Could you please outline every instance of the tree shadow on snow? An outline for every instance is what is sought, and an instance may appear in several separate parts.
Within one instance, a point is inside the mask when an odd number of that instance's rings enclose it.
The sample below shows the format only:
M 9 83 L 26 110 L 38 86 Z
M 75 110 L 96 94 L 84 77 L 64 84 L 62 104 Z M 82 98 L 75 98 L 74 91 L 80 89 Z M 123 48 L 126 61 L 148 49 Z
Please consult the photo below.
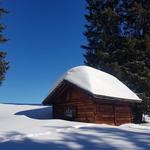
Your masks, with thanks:
M 136 147 L 136 150 L 138 149 L 142 150 L 140 149 L 146 150 L 150 150 L 150 144 L 149 140 L 150 136 L 150 132 L 147 130 L 149 132 L 146 132 L 146 130 L 141 131 L 143 132 L 131 131 L 127 131 L 127 129 L 115 128 L 106 128 L 100 127 L 102 128 L 98 127 L 82 127 L 79 129 L 86 131 L 88 131 L 95 132 L 95 133 L 107 135 L 102 138 L 103 139 L 107 141 L 107 140 L 110 141 L 107 139 L 112 139 L 112 141 L 115 140 L 119 140 L 118 142 L 118 146 L 123 140 L 123 142 L 126 141 L 132 145 L 132 146 Z M 128 145 L 126 145 L 126 149 L 128 149 Z M 120 147 L 119 147 L 117 148 L 122 149 L 124 149 Z M 125 149 L 125 146 L 124 148 Z
M 150 146 L 149 141 L 150 133 L 146 133 L 132 132 L 120 129 L 113 128 L 93 127 L 82 127 L 81 129 L 77 129 L 72 131 L 73 132 L 66 132 L 64 127 L 62 131 L 58 133 L 60 138 L 55 139 L 57 138 L 52 139 L 53 135 L 49 134 L 50 140 L 46 141 L 36 140 L 29 138 L 22 134 L 21 133 L 13 132 L 6 134 L 5 139 L 4 137 L 5 140 L 0 139 L 0 149 L 3 150 L 22 150 L 33 149 L 40 150 L 44 149 L 61 150 L 69 150 L 73 149 L 86 150 L 125 150 L 130 149 L 143 150 L 149 150 Z M 130 146 L 130 148 L 126 145 L 121 143 L 125 141 L 128 141 L 126 142 L 133 146 L 132 149 Z M 18 137 L 22 137 L 21 140 L 14 140 L 18 138 Z M 7 142 L 7 139 L 11 139 L 9 140 Z
M 61 149 L 62 150 L 66 148 L 62 145 L 61 144 L 57 145 L 50 142 L 38 141 L 36 141 L 27 137 L 23 134 L 16 132 L 12 132 L 7 134 L 6 135 L 4 139 L 0 138 L 0 150 L 29 150 L 33 149 L 34 150 L 34 149 L 39 150 L 51 148 L 52 150 L 59 149 L 57 150 Z M 17 137 L 21 139 L 19 140 L 17 140 Z
M 51 119 L 52 117 L 52 110 L 51 106 L 46 106 L 48 107 L 41 108 L 33 109 L 22 111 L 15 113 L 15 115 L 23 115 L 30 118 L 35 119 Z
M 74 149 L 87 150 L 100 150 L 98 149 L 107 150 L 118 150 L 116 149 L 110 145 L 104 142 L 99 141 L 101 142 L 98 144 L 92 142 L 92 139 L 97 138 L 94 136 L 86 136 L 79 133 L 74 133 L 70 134 L 62 133 L 59 135 L 65 137 L 61 140 L 54 140 L 44 141 L 34 140 L 26 137 L 23 136 L 25 135 L 16 132 L 12 132 L 12 133 L 7 134 L 8 138 L 13 139 L 12 140 L 0 142 L 0 149 L 3 150 L 22 150 L 33 149 L 40 150 L 44 149 L 61 150 L 70 150 Z M 15 140 L 15 139 L 18 135 L 18 137 L 20 136 L 25 137 L 19 140 Z M 77 147 L 73 146 L 76 145 L 79 147 Z M 6 138 L 7 140 L 7 137 L 5 137 Z M 52 134 L 51 136 L 53 136 Z M 71 144 L 72 146 L 70 146 Z
M 66 132 L 65 131 L 65 127 L 54 127 L 53 125 L 53 129 L 54 128 L 61 130 L 63 135 L 65 135 L 64 141 L 70 142 L 74 142 L 80 145 L 81 145 L 82 149 L 89 150 L 93 149 L 111 150 L 125 150 L 129 149 L 144 150 L 150 150 L 150 144 L 149 140 L 150 136 L 150 131 L 146 132 L 146 130 L 142 132 L 132 131 L 128 131 L 125 129 L 114 128 L 108 127 L 109 128 L 103 127 L 92 127 L 94 126 L 88 127 L 81 127 L 75 131 L 73 128 L 74 127 L 69 127 L 73 129 L 72 132 Z M 125 142 L 130 145 L 127 145 L 123 142 Z M 67 128 L 66 126 L 66 131 L 67 131 L 68 126 Z M 50 126 L 49 126 L 50 128 L 52 127 Z

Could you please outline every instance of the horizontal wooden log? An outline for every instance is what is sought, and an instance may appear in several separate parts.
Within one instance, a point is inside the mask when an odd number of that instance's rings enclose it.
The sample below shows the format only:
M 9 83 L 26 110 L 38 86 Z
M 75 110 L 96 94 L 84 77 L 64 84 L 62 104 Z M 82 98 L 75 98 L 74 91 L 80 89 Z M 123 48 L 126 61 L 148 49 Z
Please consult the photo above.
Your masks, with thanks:
M 99 111 L 101 112 L 96 112 L 96 114 L 100 115 L 104 114 L 109 115 L 114 115 L 114 111 L 110 112 L 112 111 Z
M 124 112 L 125 111 L 130 111 L 130 108 L 128 107 L 115 107 L 115 111 L 123 112 L 122 111 Z
M 93 118 L 94 120 L 94 115 L 93 114 L 89 115 L 83 114 L 85 115 L 77 115 L 78 118 Z
M 114 118 L 95 118 L 95 121 L 104 121 L 109 122 L 107 121 L 114 122 Z
M 93 108 L 88 109 L 86 108 L 77 108 L 77 111 L 80 112 L 95 112 L 95 109 Z
M 107 105 L 99 105 L 101 106 L 97 106 L 97 111 L 113 111 L 114 110 L 113 106 Z
M 114 121 L 97 121 L 96 119 L 95 123 L 102 124 L 104 124 L 115 125 Z
M 91 106 L 92 108 L 93 104 L 94 103 L 86 103 L 86 104 L 82 102 L 83 103 L 79 102 L 75 101 L 76 102 L 66 102 L 62 104 L 58 104 L 57 107 L 58 108 L 59 107 L 63 107 L 69 105 L 67 106 L 71 106 L 71 105 L 84 107 Z M 56 107 L 56 106 L 55 105 L 55 107 Z
M 92 115 L 90 114 L 95 115 L 95 113 L 91 111 L 87 111 L 83 112 L 85 111 L 79 112 L 78 110 L 77 114 L 80 115 L 86 114 L 87 115 Z
M 90 110 L 92 108 L 96 108 L 92 105 L 77 105 L 78 109 L 89 109 Z
M 114 118 L 114 114 L 96 114 L 96 117 L 99 118 Z
M 130 123 L 131 119 L 132 118 L 116 118 L 116 120 L 115 118 L 116 122 L 123 122 L 121 121 L 125 122 L 123 121 L 128 122 L 129 121 Z
M 130 114 L 123 114 L 121 115 L 115 115 L 116 118 L 131 118 Z
M 76 117 L 77 121 L 84 122 L 89 122 L 94 123 L 96 121 L 92 118 L 77 118 Z

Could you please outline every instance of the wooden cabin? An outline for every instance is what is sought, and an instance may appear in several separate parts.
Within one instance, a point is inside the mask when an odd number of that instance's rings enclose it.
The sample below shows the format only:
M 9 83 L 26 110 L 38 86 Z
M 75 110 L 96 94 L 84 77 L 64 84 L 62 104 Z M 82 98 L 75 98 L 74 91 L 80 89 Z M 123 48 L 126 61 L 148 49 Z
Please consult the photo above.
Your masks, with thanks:
M 43 102 L 44 105 L 53 105 L 53 118 L 58 119 L 64 119 L 66 120 L 77 121 L 95 123 L 104 123 L 114 125 L 119 125 L 125 123 L 131 123 L 133 118 L 132 113 L 132 106 L 134 103 L 141 102 L 141 99 L 138 98 L 135 93 L 134 93 L 127 87 L 115 77 L 106 73 L 90 67 L 84 66 L 80 66 L 71 69 L 60 79 Z

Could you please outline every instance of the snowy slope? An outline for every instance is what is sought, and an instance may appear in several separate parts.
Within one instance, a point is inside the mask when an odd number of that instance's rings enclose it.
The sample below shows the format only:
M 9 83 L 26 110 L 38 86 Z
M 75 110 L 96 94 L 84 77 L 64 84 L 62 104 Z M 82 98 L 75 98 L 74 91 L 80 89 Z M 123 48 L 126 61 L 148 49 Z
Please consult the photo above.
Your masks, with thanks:
M 116 97 L 118 98 L 127 99 L 138 102 L 141 102 L 141 99 L 125 85 L 115 77 L 109 74 L 99 70 L 95 69 L 91 67 L 85 66 L 79 66 L 74 68 L 73 68 L 66 72 L 56 83 L 50 92 L 51 93 L 57 86 L 59 84 L 64 80 L 66 80 L 93 94 L 95 95 L 106 96 L 116 98 Z
M 51 119 L 51 107 L 45 106 L 30 105 L 4 104 L 0 104 L 0 150 L 32 150 L 34 149 L 39 150 L 44 149 L 44 150 L 48 149 L 55 150 L 66 150 L 70 149 L 79 150 L 100 150 L 98 149 L 107 150 L 150 150 L 150 141 L 149 143 L 150 135 L 150 125 L 146 124 L 146 126 L 142 125 L 126 124 L 119 127 L 112 126 L 103 124 L 93 124 L 77 122 L 72 122 L 68 121 Z

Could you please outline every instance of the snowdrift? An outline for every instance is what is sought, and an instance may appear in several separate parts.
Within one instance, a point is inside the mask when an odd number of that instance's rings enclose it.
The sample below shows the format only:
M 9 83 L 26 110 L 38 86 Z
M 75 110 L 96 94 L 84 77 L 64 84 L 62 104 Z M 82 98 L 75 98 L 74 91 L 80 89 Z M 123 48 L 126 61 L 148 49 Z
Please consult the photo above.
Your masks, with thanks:
M 60 150 L 77 150 L 75 149 L 82 150 L 100 150 L 98 149 L 107 150 L 134 150 L 132 149 L 141 150 L 150 150 L 149 136 L 150 138 L 150 125 L 148 124 L 144 125 L 140 125 L 128 124 L 119 127 L 102 124 L 101 125 L 97 124 L 93 124 L 77 122 L 72 122 L 63 120 L 51 119 L 51 106 L 24 105 L 0 104 L 0 150 L 28 150 L 32 149 L 41 150 L 45 149 Z

